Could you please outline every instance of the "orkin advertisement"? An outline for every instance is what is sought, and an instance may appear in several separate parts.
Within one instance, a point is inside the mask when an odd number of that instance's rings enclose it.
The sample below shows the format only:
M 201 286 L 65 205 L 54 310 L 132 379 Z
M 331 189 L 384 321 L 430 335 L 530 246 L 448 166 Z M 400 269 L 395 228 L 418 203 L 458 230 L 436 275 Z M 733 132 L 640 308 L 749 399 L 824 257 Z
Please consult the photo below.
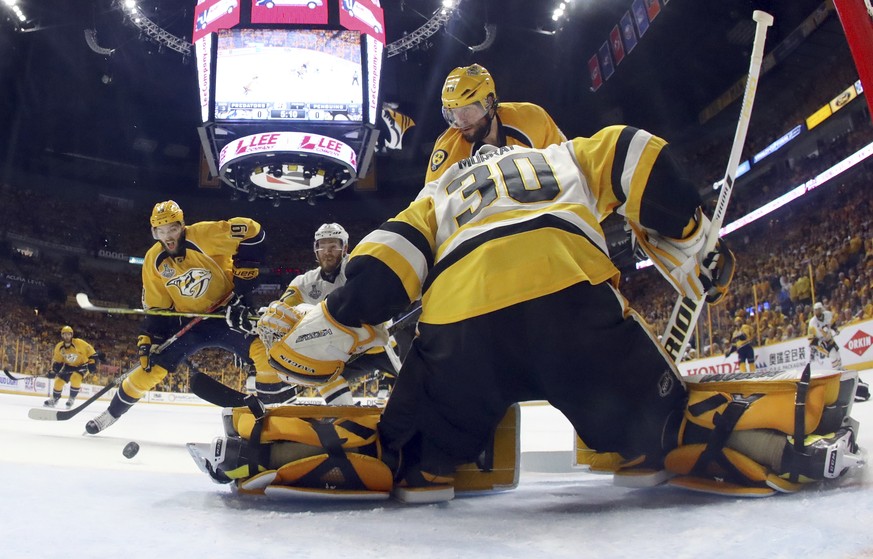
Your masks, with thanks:
M 873 368 L 873 321 L 864 321 L 840 327 L 840 333 L 836 338 L 843 366 L 850 369 L 860 369 Z M 774 372 L 804 367 L 811 357 L 808 339 L 803 337 L 771 345 L 755 347 L 756 361 L 756 368 L 761 371 Z M 712 374 L 737 372 L 739 368 L 736 353 L 726 359 L 723 355 L 679 363 L 679 369 L 682 375 Z M 830 361 L 814 359 L 812 370 L 831 368 Z

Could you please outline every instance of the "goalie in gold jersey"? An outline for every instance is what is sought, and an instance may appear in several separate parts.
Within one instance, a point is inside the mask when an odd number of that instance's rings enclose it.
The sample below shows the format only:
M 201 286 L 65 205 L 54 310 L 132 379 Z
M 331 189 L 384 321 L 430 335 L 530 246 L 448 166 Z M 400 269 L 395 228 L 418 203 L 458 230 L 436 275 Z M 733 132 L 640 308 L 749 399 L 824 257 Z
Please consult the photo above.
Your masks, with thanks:
M 96 360 L 98 355 L 91 344 L 80 338 L 74 337 L 74 329 L 66 324 L 60 331 L 62 341 L 55 345 L 52 358 L 52 369 L 48 376 L 49 379 L 54 379 L 52 390 L 52 396 L 43 403 L 47 407 L 55 407 L 61 396 L 64 385 L 69 382 L 70 386 L 69 398 L 64 405 L 68 408 L 72 407 L 80 390 L 83 378 L 86 374 L 96 372 Z
M 797 383 L 733 378 L 719 383 L 685 382 L 648 328 L 617 290 L 619 273 L 611 261 L 600 222 L 613 211 L 626 219 L 643 248 L 682 295 L 717 302 L 724 294 L 732 276 L 734 257 L 721 241 L 710 254 L 705 249 L 710 228 L 695 187 L 682 176 L 665 141 L 642 130 L 614 125 L 595 134 L 538 150 L 515 147 L 494 148 L 451 166 L 441 179 L 427 184 L 412 204 L 357 244 L 346 267 L 347 283 L 314 308 L 288 311 L 289 332 L 269 349 L 270 362 L 288 382 L 325 383 L 338 376 L 351 355 L 383 342 L 386 332 L 378 325 L 420 296 L 423 308 L 416 337 L 379 424 L 382 459 L 395 474 L 394 494 L 402 500 L 451 499 L 455 467 L 477 460 L 508 407 L 518 401 L 546 400 L 563 413 L 589 447 L 625 457 L 615 478 L 655 484 L 668 479 L 685 487 L 719 493 L 761 495 L 799 490 L 800 482 L 838 477 L 858 461 L 847 393 L 856 387 L 857 375 L 838 372 L 812 380 L 806 407 L 807 422 L 794 420 Z
M 530 103 L 505 102 L 499 103 L 493 78 L 487 69 L 476 63 L 470 66 L 454 68 L 448 75 L 441 91 L 442 113 L 449 127 L 436 141 L 430 159 L 425 181 L 428 183 L 439 178 L 450 166 L 460 160 L 471 157 L 483 145 L 491 145 L 499 147 L 515 145 L 541 149 L 567 140 L 548 113 L 540 106 Z
M 258 222 L 248 218 L 236 217 L 223 221 L 206 221 L 186 226 L 182 210 L 176 202 L 169 200 L 155 205 L 150 218 L 152 236 L 157 241 L 145 254 L 142 272 L 144 309 L 169 310 L 198 313 L 225 312 L 226 320 L 209 319 L 201 321 L 159 353 L 154 352 L 158 345 L 181 329 L 189 319 L 151 315 L 147 317 L 137 341 L 140 363 L 122 383 L 107 409 L 86 424 L 86 432 L 94 434 L 108 427 L 179 365 L 187 357 L 204 348 L 215 347 L 228 350 L 254 366 L 257 371 L 268 370 L 264 345 L 254 333 L 253 311 L 247 298 L 256 284 L 259 263 L 262 259 L 265 234 Z

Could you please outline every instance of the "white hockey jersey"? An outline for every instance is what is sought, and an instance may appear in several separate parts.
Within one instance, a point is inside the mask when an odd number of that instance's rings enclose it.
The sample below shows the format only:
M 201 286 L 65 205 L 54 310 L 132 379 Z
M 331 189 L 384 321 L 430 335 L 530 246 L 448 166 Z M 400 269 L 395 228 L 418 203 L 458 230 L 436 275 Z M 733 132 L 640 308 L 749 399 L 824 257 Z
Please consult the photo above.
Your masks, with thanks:
M 832 311 L 823 311 L 823 317 L 820 319 L 814 315 L 810 319 L 808 323 L 808 337 L 811 342 L 826 342 L 831 341 L 836 334 L 836 330 L 834 327 L 834 319 Z
M 320 268 L 315 268 L 295 277 L 288 286 L 280 299 L 288 305 L 293 306 L 301 303 L 316 304 L 322 301 L 332 292 L 339 287 L 345 285 L 346 281 L 345 269 L 349 256 L 345 256 L 342 260 L 338 273 L 332 282 L 327 280 L 322 276 Z

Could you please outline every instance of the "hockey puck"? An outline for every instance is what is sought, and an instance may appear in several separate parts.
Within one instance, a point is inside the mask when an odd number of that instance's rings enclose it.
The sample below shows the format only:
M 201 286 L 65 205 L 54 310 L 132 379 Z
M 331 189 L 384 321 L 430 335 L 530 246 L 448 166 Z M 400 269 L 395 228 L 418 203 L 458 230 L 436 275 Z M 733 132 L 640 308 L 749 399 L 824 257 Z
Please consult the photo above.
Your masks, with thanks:
M 140 448 L 137 442 L 131 441 L 124 447 L 123 452 L 124 457 L 128 459 L 132 459 L 138 452 Z

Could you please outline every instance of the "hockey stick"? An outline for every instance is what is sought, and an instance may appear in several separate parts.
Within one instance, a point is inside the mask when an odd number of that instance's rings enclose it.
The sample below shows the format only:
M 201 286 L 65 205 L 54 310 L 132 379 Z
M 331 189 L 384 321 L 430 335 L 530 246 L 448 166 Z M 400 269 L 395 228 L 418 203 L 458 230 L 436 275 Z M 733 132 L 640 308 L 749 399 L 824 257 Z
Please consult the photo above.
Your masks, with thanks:
M 714 250 L 725 215 L 726 209 L 732 190 L 748 129 L 762 63 L 764 46 L 766 38 L 767 28 L 773 24 L 773 16 L 757 9 L 752 16 L 756 24 L 756 29 L 751 58 L 749 71 L 739 117 L 720 194 L 711 221 L 711 225 L 707 237 L 707 241 L 702 254 L 709 254 Z M 682 296 L 677 300 L 661 340 L 662 345 L 674 362 L 678 362 L 690 340 L 692 331 L 702 310 L 705 299 L 705 295 L 697 300 Z
M 11 374 L 8 370 L 4 369 L 0 369 L 8 378 L 14 381 L 24 380 L 21 378 L 17 378 Z
M 138 367 L 134 367 L 108 384 L 80 405 L 73 409 L 67 410 L 58 410 L 51 408 L 33 408 L 29 410 L 28 417 L 35 420 L 52 421 L 64 421 L 73 417 L 116 386 L 120 386 L 124 379 Z M 189 331 L 192 327 L 199 323 L 205 317 L 194 317 L 190 322 L 156 348 L 153 354 L 159 353 L 168 347 Z M 224 305 L 231 298 L 231 294 L 212 308 L 217 308 Z
M 76 300 L 79 307 L 86 311 L 116 314 L 132 314 L 152 316 L 169 316 L 199 318 L 225 318 L 225 314 L 205 313 L 181 312 L 165 310 L 151 310 L 124 308 L 112 308 L 99 306 L 92 304 L 87 294 L 83 293 L 77 293 Z
M 257 404 L 263 405 L 256 396 L 238 391 L 199 371 L 189 363 L 189 365 L 196 374 L 192 377 L 190 387 L 194 394 L 206 401 L 220 407 L 248 407 L 253 410 L 257 409 Z M 422 308 L 420 305 L 394 322 L 388 329 L 389 335 L 410 327 L 416 323 L 422 312 Z M 355 354 L 349 358 L 348 363 L 356 359 L 360 354 Z

